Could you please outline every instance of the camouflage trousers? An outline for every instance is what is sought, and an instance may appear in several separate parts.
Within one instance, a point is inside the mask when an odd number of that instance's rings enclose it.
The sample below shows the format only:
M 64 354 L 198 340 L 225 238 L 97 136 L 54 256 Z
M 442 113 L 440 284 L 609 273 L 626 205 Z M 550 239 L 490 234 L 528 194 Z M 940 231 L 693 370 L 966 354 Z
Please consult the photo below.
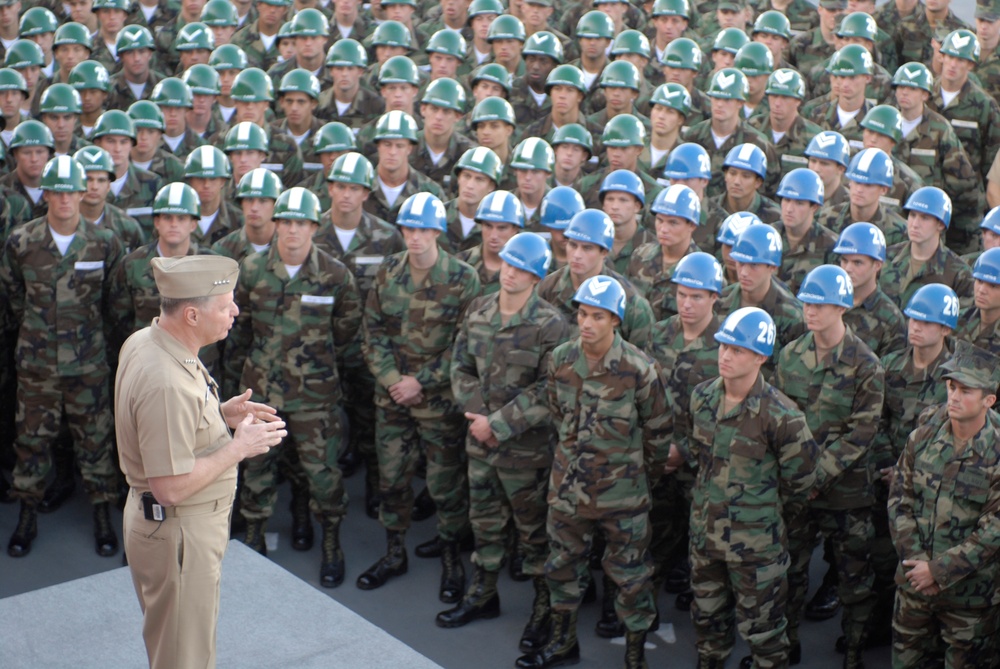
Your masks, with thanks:
M 410 528 L 414 495 L 411 484 L 422 448 L 427 460 L 426 485 L 437 507 L 437 531 L 444 541 L 458 541 L 468 526 L 469 495 L 464 446 L 467 422 L 460 412 L 450 411 L 431 417 L 416 417 L 408 408 L 396 404 L 386 397 L 377 397 L 376 410 L 376 443 L 379 477 L 379 491 L 382 498 L 380 509 L 380 521 L 387 530 L 404 532 Z
M 364 461 L 367 471 L 368 480 L 373 490 L 378 488 L 378 477 L 377 456 L 375 446 L 375 427 L 376 421 L 374 400 L 375 380 L 366 366 L 347 367 L 342 370 L 341 380 L 344 396 L 344 408 L 348 419 L 350 444 L 357 449 Z
M 989 669 L 994 665 L 1000 614 L 997 607 L 961 609 L 943 603 L 939 598 L 919 595 L 900 587 L 897 592 L 892 625 L 893 629 L 892 663 L 893 669 L 944 667 L 948 669 Z
M 877 599 L 874 590 L 874 573 L 870 559 L 870 551 L 874 536 L 871 508 L 839 510 L 821 509 L 812 507 L 799 519 L 793 519 L 789 524 L 789 550 L 791 565 L 788 574 L 789 594 L 787 612 L 789 641 L 794 644 L 799 641 L 798 629 L 809 588 L 809 564 L 819 536 L 830 539 L 833 550 L 834 564 L 838 574 L 838 595 L 843 605 L 842 629 L 850 645 L 861 645 L 868 634 L 866 627 Z
M 305 473 L 310 499 L 310 509 L 318 517 L 342 517 L 346 511 L 346 497 L 337 460 L 342 432 L 341 408 L 337 405 L 328 409 L 317 411 L 279 412 L 279 416 L 286 422 L 288 435 L 278 447 L 246 461 L 241 488 L 241 514 L 249 520 L 267 519 L 273 514 L 278 492 L 277 477 L 280 461 L 290 459 L 283 456 L 284 451 L 295 450 L 298 467 Z
M 888 486 L 878 481 L 875 485 L 875 502 L 872 508 L 873 539 L 870 550 L 876 588 L 880 590 L 888 587 L 892 587 L 899 562 L 899 558 L 892 541 L 889 527 L 888 508 Z
M 675 473 L 663 476 L 651 489 L 650 493 L 652 505 L 649 516 L 652 533 L 650 551 L 654 564 L 656 580 L 666 579 L 667 573 L 678 561 L 687 559 L 689 539 L 691 477 L 689 468 L 686 466 Z
M 693 546 L 690 557 L 693 598 L 691 615 L 696 634 L 696 645 L 699 657 L 722 660 L 728 658 L 735 644 L 736 629 L 749 645 L 756 669 L 782 669 L 788 666 L 789 641 L 786 632 L 787 623 L 784 613 L 788 590 L 786 578 L 790 559 L 786 553 L 770 563 L 730 562 L 706 557 Z
M 544 566 L 547 555 L 546 516 L 548 508 L 546 498 L 549 469 L 519 469 L 494 466 L 479 458 L 470 457 L 468 464 L 469 492 L 470 496 L 469 517 L 475 540 L 475 550 L 471 558 L 473 563 L 488 571 L 495 572 L 500 570 L 505 556 L 508 524 L 512 518 L 517 531 L 519 548 L 524 557 L 523 573 L 534 576 L 544 574 Z
M 647 631 L 651 625 L 656 614 L 652 580 L 653 568 L 649 550 L 649 529 L 648 514 L 644 512 L 626 516 L 616 515 L 599 518 L 588 518 L 566 513 L 550 506 L 547 519 L 547 533 L 549 544 L 549 556 L 544 568 L 550 591 L 550 605 L 554 610 L 571 611 L 580 608 L 583 595 L 582 583 L 587 583 L 589 558 L 594 534 L 599 531 L 605 538 L 606 544 L 602 559 L 603 570 L 617 585 L 615 608 L 618 616 L 629 631 Z
M 14 495 L 32 504 L 41 503 L 52 462 L 52 447 L 60 432 L 62 421 L 66 420 L 86 491 L 92 503 L 115 501 L 117 493 L 118 471 L 114 458 L 111 436 L 112 424 L 110 385 L 107 373 L 60 377 L 54 376 L 43 378 L 22 372 L 18 375 L 16 420 L 17 434 L 15 449 L 17 459 L 13 475 Z

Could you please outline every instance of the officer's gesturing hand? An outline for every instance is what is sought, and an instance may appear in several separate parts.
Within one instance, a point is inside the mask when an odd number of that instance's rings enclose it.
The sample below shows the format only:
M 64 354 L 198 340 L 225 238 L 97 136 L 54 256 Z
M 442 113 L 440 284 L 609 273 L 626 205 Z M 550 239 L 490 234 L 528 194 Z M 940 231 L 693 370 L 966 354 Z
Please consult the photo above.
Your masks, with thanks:
M 287 434 L 284 421 L 274 417 L 266 421 L 258 421 L 253 413 L 247 413 L 242 420 L 236 427 L 232 444 L 242 459 L 253 457 L 265 453 L 273 447 L 278 445 Z
M 231 398 L 221 405 L 222 413 L 229 427 L 235 430 L 248 413 L 258 421 L 269 422 L 278 421 L 276 409 L 264 404 L 250 401 L 253 392 L 248 388 L 244 393 Z

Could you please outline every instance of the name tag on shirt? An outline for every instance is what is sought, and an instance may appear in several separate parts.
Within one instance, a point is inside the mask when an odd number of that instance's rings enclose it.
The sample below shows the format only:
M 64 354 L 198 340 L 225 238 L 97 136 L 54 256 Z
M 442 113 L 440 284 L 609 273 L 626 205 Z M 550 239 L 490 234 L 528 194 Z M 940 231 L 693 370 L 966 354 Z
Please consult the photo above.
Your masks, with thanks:
M 91 271 L 101 269 L 104 267 L 104 261 L 77 261 L 74 266 L 75 270 L 80 271 Z
M 306 295 L 302 295 L 301 300 L 302 304 L 325 305 L 334 305 L 334 296 Z
M 126 209 L 126 214 L 133 217 L 142 216 L 147 216 L 152 215 L 153 211 L 153 207 L 137 207 Z
M 932 149 L 928 149 L 913 148 L 911 151 L 911 155 L 916 156 L 921 156 L 932 157 L 932 158 L 936 156 L 936 150 Z
M 979 125 L 977 121 L 970 121 L 959 119 L 952 119 L 951 124 L 955 127 L 973 129 L 978 129 Z
M 275 163 L 262 163 L 260 167 L 268 170 L 277 172 L 279 171 L 283 171 L 283 165 Z
M 879 198 L 879 202 L 888 206 L 893 207 L 899 207 L 901 203 L 899 199 L 882 196 Z
M 318 171 L 323 168 L 322 163 L 308 162 L 303 163 L 303 169 L 307 171 Z
M 808 163 L 808 158 L 803 156 L 798 156 L 786 154 L 781 155 L 781 160 L 793 163 L 807 165 Z
M 861 150 L 865 147 L 862 142 L 858 140 L 849 140 L 849 146 L 853 149 L 857 150 Z
M 377 265 L 381 264 L 384 260 L 384 256 L 355 256 L 355 265 Z

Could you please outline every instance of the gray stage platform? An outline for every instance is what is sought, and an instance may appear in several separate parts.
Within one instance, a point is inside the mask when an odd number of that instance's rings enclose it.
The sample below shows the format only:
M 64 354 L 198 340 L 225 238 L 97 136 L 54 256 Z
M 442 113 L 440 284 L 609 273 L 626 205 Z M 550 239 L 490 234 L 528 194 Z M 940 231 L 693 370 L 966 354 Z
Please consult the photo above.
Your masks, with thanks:
M 441 669 L 435 663 L 271 561 L 232 541 L 224 561 L 218 647 L 218 666 L 244 669 L 277 667 L 375 669 Z M 141 637 L 141 615 L 127 567 L 121 568 L 0 600 L 0 648 L 5 659 L 0 662 L 9 669 L 60 669 L 64 667 L 145 667 L 146 657 Z M 16 664 L 6 663 L 16 657 Z

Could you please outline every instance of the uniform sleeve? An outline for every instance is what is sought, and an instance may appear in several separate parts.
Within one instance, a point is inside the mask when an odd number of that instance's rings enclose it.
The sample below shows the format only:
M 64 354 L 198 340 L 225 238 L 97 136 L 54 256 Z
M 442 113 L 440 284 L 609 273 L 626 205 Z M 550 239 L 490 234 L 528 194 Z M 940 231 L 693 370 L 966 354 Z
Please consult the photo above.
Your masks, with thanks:
M 897 463 L 889 491 L 888 504 L 889 529 L 893 544 L 901 560 L 911 559 L 926 560 L 928 556 L 920 540 L 920 535 L 914 512 L 913 503 L 915 498 L 913 485 L 914 475 L 915 450 L 918 443 L 929 436 L 927 430 L 919 429 L 911 433 Z
M 381 294 L 386 282 L 386 274 L 384 266 L 379 272 L 374 285 L 369 292 L 362 322 L 362 329 L 364 338 L 363 349 L 366 362 L 372 374 L 381 386 L 388 388 L 399 382 L 402 377 L 396 362 L 394 345 L 386 329 L 381 304 Z
M 255 279 L 251 264 L 245 260 L 241 265 L 235 295 L 235 300 L 239 310 L 224 347 L 223 366 L 223 395 L 229 397 L 239 394 L 243 369 L 252 344 L 253 305 L 250 298 L 252 283 Z
M 781 496 L 786 512 L 795 513 L 795 509 L 803 507 L 816 479 L 816 469 L 819 456 L 819 448 L 801 411 L 795 409 L 787 411 L 780 421 L 775 434 L 776 440 L 775 444 L 780 470 L 780 478 Z
M 432 389 L 450 386 L 450 368 L 452 347 L 448 346 L 434 356 L 427 360 L 421 368 L 414 376 L 424 389 Z M 462 280 L 463 289 L 459 299 L 460 305 L 459 315 L 456 322 L 462 322 L 465 317 L 465 313 L 473 299 L 480 295 L 480 282 L 477 274 L 473 271 L 468 273 L 463 273 Z
M 991 480 L 986 504 L 983 506 L 976 530 L 967 536 L 965 540 L 949 549 L 943 554 L 930 561 L 929 566 L 935 581 L 942 589 L 947 589 L 987 565 L 995 562 L 1000 544 L 1000 476 L 994 475 Z
M 109 305 L 105 313 L 110 329 L 108 338 L 109 354 L 109 361 L 117 358 L 116 354 L 128 336 L 132 333 L 135 319 L 135 315 L 127 271 L 129 264 L 124 259 L 113 268 L 110 274 Z
M 662 380 L 662 375 L 658 363 L 651 361 L 643 376 L 636 395 L 637 406 L 643 429 L 644 461 L 648 472 L 654 473 L 654 478 L 658 478 L 669 456 L 670 438 L 673 432 L 673 415 L 670 410 Z
M 468 318 L 462 320 L 453 346 L 452 359 L 450 370 L 450 378 L 452 390 L 456 403 L 461 407 L 463 411 L 482 415 L 486 413 L 486 401 L 482 394 L 483 386 L 479 379 L 476 359 L 469 349 Z
M 0 261 L 0 285 L 7 297 L 10 316 L 10 328 L 16 331 L 23 319 L 24 313 L 25 293 L 24 280 L 19 260 L 17 244 L 19 237 L 15 235 L 9 238 L 4 246 L 2 257 Z
M 340 284 L 331 324 L 338 359 L 343 359 L 345 353 L 350 346 L 356 342 L 362 322 L 363 312 L 360 293 L 354 275 L 344 266 L 342 280 Z
M 625 319 L 621 326 L 621 333 L 623 338 L 636 347 L 644 350 L 648 348 L 648 344 L 652 333 L 652 327 L 655 321 L 652 309 L 647 299 L 637 292 L 628 301 L 626 309 Z
M 104 341 L 107 348 L 106 354 L 111 368 L 116 367 L 121 336 L 117 322 L 112 315 L 113 303 L 113 291 L 112 278 L 123 263 L 124 255 L 124 246 L 117 236 L 109 231 L 106 243 L 106 271 L 102 285 L 101 308 L 103 316 L 103 325 Z

